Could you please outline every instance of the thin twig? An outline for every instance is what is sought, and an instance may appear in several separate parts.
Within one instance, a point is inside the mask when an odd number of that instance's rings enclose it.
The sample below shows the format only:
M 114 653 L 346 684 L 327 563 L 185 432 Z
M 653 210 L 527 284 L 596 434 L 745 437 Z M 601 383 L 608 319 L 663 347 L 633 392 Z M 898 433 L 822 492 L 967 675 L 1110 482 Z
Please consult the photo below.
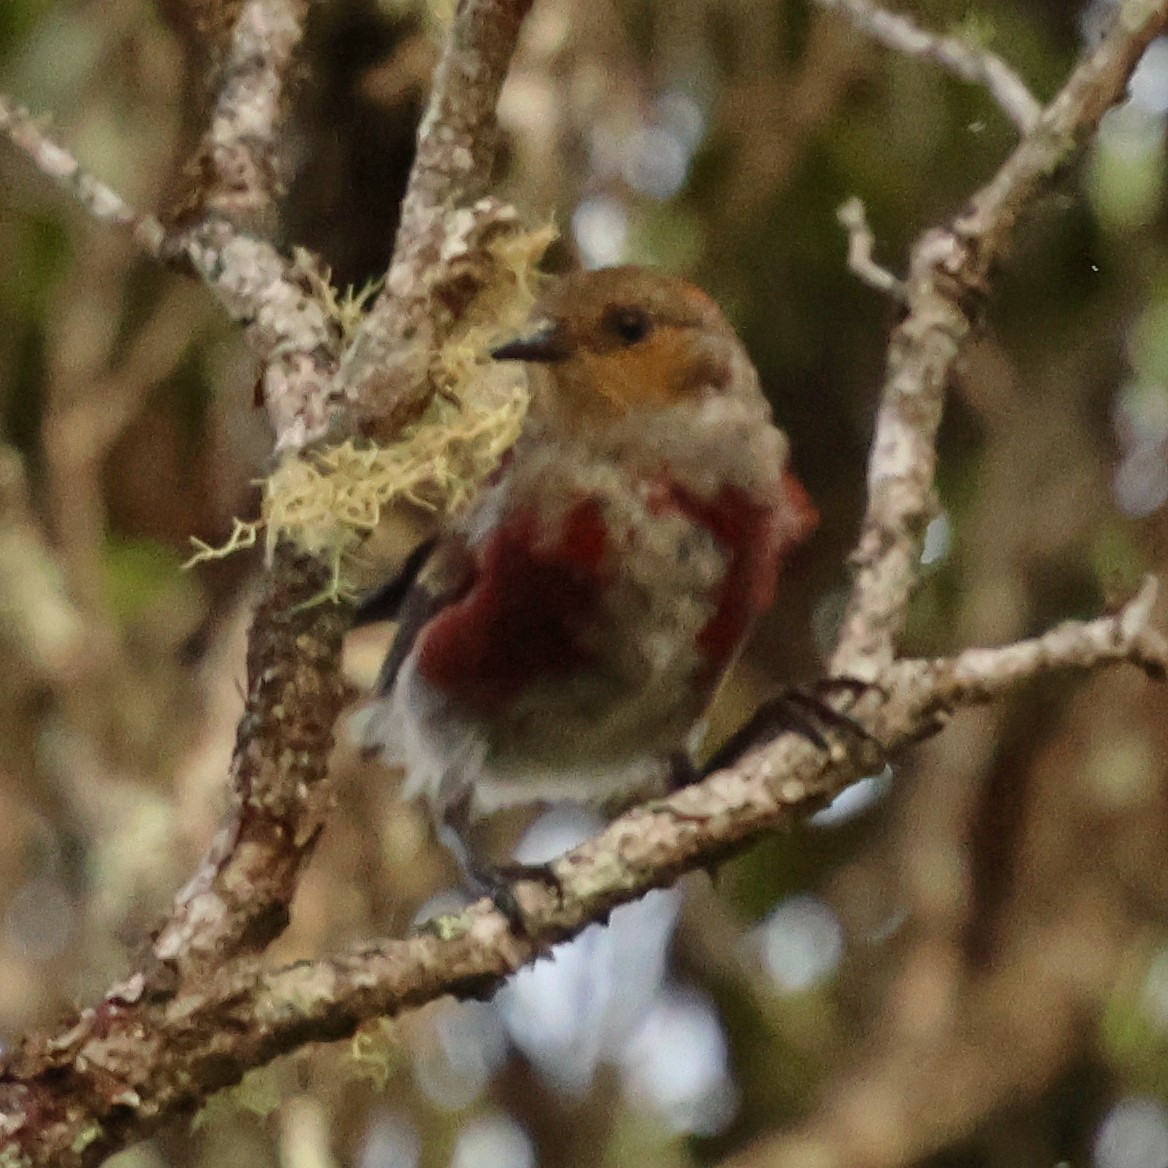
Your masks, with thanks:
M 136 209 L 111 188 L 83 169 L 73 154 L 50 137 L 29 112 L 6 95 L 0 94 L 0 132 L 30 159 L 39 171 L 70 194 L 89 215 L 98 221 L 129 230 L 138 246 L 150 257 L 161 258 L 167 231 L 156 217 Z
M 902 302 L 906 296 L 904 283 L 892 273 L 878 264 L 873 257 L 875 239 L 867 220 L 865 209 L 861 200 L 853 197 L 845 201 L 837 210 L 837 219 L 848 232 L 848 266 L 860 279 L 875 289 Z
M 844 15 L 858 28 L 883 45 L 907 55 L 931 60 L 966 81 L 984 86 L 1001 109 L 1023 135 L 1034 129 L 1043 107 L 1011 67 L 990 51 L 977 48 L 961 40 L 928 32 L 922 29 L 906 16 L 888 11 L 867 0 L 815 0 L 822 9 Z

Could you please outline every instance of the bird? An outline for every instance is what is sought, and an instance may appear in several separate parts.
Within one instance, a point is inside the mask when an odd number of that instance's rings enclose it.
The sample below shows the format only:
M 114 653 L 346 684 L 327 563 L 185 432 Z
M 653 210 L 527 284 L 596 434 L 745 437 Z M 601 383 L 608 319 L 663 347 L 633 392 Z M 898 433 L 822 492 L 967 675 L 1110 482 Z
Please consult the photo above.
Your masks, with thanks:
M 816 528 L 818 513 L 789 464 L 789 442 L 774 422 L 749 355 L 721 309 L 707 293 L 677 275 L 645 267 L 625 266 L 571 273 L 552 282 L 536 308 L 530 331 L 492 350 L 493 360 L 525 362 L 532 397 L 522 433 L 473 503 L 410 556 L 400 574 L 364 599 L 354 623 L 396 618 L 399 627 L 358 730 L 366 754 L 405 768 L 404 797 L 425 797 L 439 838 L 449 847 L 472 891 L 489 894 L 516 924 L 516 910 L 503 867 L 488 863 L 475 848 L 471 830 L 480 818 L 511 807 L 571 802 L 605 806 L 693 781 L 692 741 L 723 678 L 740 653 L 756 620 L 774 601 L 783 560 Z

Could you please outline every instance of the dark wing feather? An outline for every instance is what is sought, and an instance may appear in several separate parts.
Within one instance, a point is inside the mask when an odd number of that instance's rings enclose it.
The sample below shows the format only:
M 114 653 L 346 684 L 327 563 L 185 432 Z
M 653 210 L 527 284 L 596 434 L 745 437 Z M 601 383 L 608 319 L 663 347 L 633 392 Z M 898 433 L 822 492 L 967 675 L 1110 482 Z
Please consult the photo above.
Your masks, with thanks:
M 466 592 L 473 579 L 474 561 L 464 542 L 456 536 L 433 540 L 414 552 L 397 578 L 389 585 L 374 592 L 370 599 L 398 591 L 392 617 L 380 616 L 373 619 L 397 619 L 397 633 L 374 687 L 374 693 L 383 697 L 391 692 L 401 667 L 423 627 L 441 610 Z M 416 557 L 418 562 L 409 581 L 403 584 L 402 577 Z M 385 611 L 388 605 L 379 604 L 375 611 Z
M 351 627 L 357 628 L 380 622 L 398 620 L 407 596 L 438 543 L 438 538 L 434 537 L 419 544 L 409 555 L 396 575 L 364 596 L 356 606 Z

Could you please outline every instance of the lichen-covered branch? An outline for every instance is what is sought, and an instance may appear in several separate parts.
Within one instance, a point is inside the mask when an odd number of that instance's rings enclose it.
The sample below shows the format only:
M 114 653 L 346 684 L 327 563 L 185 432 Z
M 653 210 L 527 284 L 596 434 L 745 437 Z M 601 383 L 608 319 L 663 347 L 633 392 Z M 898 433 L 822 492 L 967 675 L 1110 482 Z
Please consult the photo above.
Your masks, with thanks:
M 33 115 L 6 95 L 0 93 L 0 133 L 22 152 L 39 171 L 73 197 L 86 213 L 96 220 L 129 230 L 138 246 L 149 256 L 161 259 L 167 231 L 155 216 L 139 211 L 124 200 L 117 192 L 83 169 L 74 155 L 53 139 Z
M 253 229 L 271 224 L 279 185 L 276 141 L 285 97 L 283 83 L 299 40 L 304 6 L 297 0 L 246 0 L 238 8 L 217 76 L 218 92 L 211 121 L 196 158 L 191 196 L 167 228 L 155 217 L 139 213 L 81 168 L 71 154 L 48 138 L 28 116 L 0 97 L 0 128 L 45 173 L 67 189 L 97 218 L 130 228 L 148 254 L 193 268 L 229 315 L 239 323 L 262 364 L 262 384 L 279 451 L 298 449 L 320 432 L 335 369 L 335 331 L 306 274 Z M 247 702 L 232 766 L 233 803 L 212 845 L 154 942 L 144 975 L 151 986 L 174 986 L 187 976 L 199 977 L 230 955 L 261 950 L 283 927 L 299 872 L 322 825 L 328 798 L 324 784 L 335 722 L 344 694 L 339 674 L 339 653 L 347 613 L 335 606 L 309 606 L 329 584 L 325 569 L 285 547 L 278 550 L 249 639 Z
M 327 782 L 334 724 L 346 696 L 340 676 L 340 649 L 348 615 L 342 607 L 314 604 L 330 583 L 326 568 L 287 545 L 277 547 L 249 633 L 246 698 L 231 767 L 231 804 L 199 868 L 178 895 L 171 915 L 155 936 L 143 973 L 151 991 L 199 978 L 231 956 L 261 951 L 285 927 L 299 875 L 320 831 L 330 799 Z M 186 205 L 176 212 L 169 242 L 184 255 L 244 332 L 261 361 L 261 388 L 274 431 L 276 454 L 302 449 L 327 424 L 337 333 L 306 272 L 286 260 L 260 232 L 272 229 L 281 180 L 277 141 L 286 98 L 285 81 L 301 36 L 304 5 L 300 0 L 245 0 L 238 10 L 217 71 L 214 109 L 192 166 L 194 182 Z
M 337 605 L 313 603 L 329 583 L 323 567 L 284 548 L 271 571 L 249 635 L 247 696 L 231 767 L 232 804 L 198 870 L 177 897 L 173 913 L 153 941 L 147 977 L 152 985 L 173 987 L 177 980 L 204 977 L 224 959 L 242 952 L 260 952 L 284 929 L 301 867 L 312 851 L 331 801 L 326 782 L 335 722 L 347 696 L 340 672 L 341 639 L 348 626 L 348 611 Z
M 328 585 L 324 568 L 279 547 L 249 636 L 247 700 L 232 764 L 232 805 L 195 875 L 182 890 L 137 973 L 115 989 L 67 1035 L 26 1046 L 26 1068 L 45 1055 L 62 1090 L 42 1095 L 13 1061 L 6 1073 L 0 1152 L 14 1163 L 90 1162 L 143 1134 L 168 1115 L 201 1101 L 220 1076 L 211 1063 L 165 1062 L 185 1044 L 166 1001 L 181 1012 L 203 997 L 214 970 L 262 949 L 284 928 L 300 871 L 319 834 L 329 801 L 326 779 L 333 728 L 344 694 L 339 672 L 341 637 L 348 619 L 345 608 L 315 604 Z M 193 187 L 167 229 L 82 173 L 75 160 L 5 103 L 3 129 L 32 159 L 101 218 L 134 228 L 151 254 L 195 270 L 246 335 L 261 361 L 263 396 L 275 428 L 277 452 L 294 451 L 323 437 L 360 395 L 338 389 L 335 328 L 316 294 L 320 275 L 303 269 L 310 260 L 287 261 L 263 235 L 280 178 L 276 142 L 286 70 L 299 38 L 303 4 L 244 0 L 220 68 L 215 112 L 192 168 Z M 396 321 L 401 303 L 410 302 L 415 322 L 437 321 L 423 337 L 391 336 L 428 362 L 434 337 L 451 327 L 492 271 L 487 245 L 518 225 L 514 211 L 492 200 L 470 200 L 489 184 L 496 99 L 527 3 L 462 4 L 451 43 L 435 85 L 411 186 L 410 223 L 426 221 L 425 238 L 403 226 L 397 248 L 412 255 L 381 301 L 383 313 Z M 115 1049 L 109 1027 L 136 1015 L 131 1044 Z M 208 1022 L 196 1013 L 189 1016 L 197 1029 Z
M 1097 124 L 1104 111 L 1122 97 L 1127 81 L 1146 46 L 1168 26 L 1168 1 L 1129 0 L 1120 7 L 1110 33 L 1085 58 L 994 177 L 971 198 L 966 212 L 950 223 L 926 232 L 913 247 L 904 288 L 906 315 L 891 337 L 883 391 L 869 458 L 867 510 L 854 558 L 857 574 L 831 667 L 832 673 L 874 678 L 893 660 L 917 574 L 921 539 L 934 511 L 935 440 L 946 386 L 961 348 L 976 327 L 993 267 L 1006 250 L 1019 215 Z
M 498 136 L 496 110 L 499 94 L 507 74 L 522 23 L 530 9 L 532 0 L 461 0 L 436 73 L 430 103 L 419 129 L 416 156 L 402 210 L 394 258 L 398 263 L 432 239 L 433 219 L 449 210 L 470 206 L 489 191 Z
M 355 404 L 370 433 L 389 439 L 424 407 L 434 389 L 426 375 L 426 363 L 491 274 L 485 247 L 504 233 L 519 229 L 514 210 L 487 197 L 496 150 L 496 105 L 522 23 L 532 0 L 465 0 L 459 6 L 436 74 L 429 104 L 419 129 L 417 154 L 405 197 L 393 256 L 384 287 L 343 358 L 340 386 Z
M 824 753 L 796 735 L 787 735 L 698 785 L 633 810 L 553 864 L 563 898 L 539 883 L 524 882 L 516 888 L 533 936 L 519 939 L 487 900 L 442 923 L 437 931 L 407 939 L 359 946 L 333 957 L 266 972 L 256 958 L 231 962 L 168 986 L 140 973 L 114 989 L 61 1035 L 27 1042 L 0 1077 L 0 1126 L 10 1146 L 34 1164 L 91 1165 L 131 1136 L 139 1138 L 175 1114 L 195 1108 L 213 1091 L 237 1081 L 247 1070 L 309 1042 L 347 1037 L 365 1020 L 394 1014 L 444 995 L 479 997 L 556 942 L 574 935 L 618 906 L 677 879 L 822 806 L 877 762 L 867 751 Z M 899 661 L 885 676 L 886 692 L 870 691 L 851 712 L 893 749 L 933 730 L 940 715 L 998 696 L 1011 687 L 1065 668 L 1091 669 L 1128 662 L 1161 676 L 1168 670 L 1168 645 L 1148 624 L 1155 588 L 1150 584 L 1118 614 L 1085 623 L 1069 623 L 1039 638 L 998 649 L 972 650 L 945 661 Z
M 186 172 L 188 187 L 182 205 L 172 209 L 168 250 L 194 268 L 231 318 L 240 325 L 251 348 L 261 360 L 261 393 L 275 432 L 275 453 L 296 452 L 323 436 L 334 419 L 333 400 L 339 333 L 302 267 L 312 260 L 291 263 L 271 242 L 286 166 L 280 159 L 279 138 L 287 97 L 287 77 L 302 35 L 305 0 L 244 0 L 238 11 L 215 75 L 216 92 L 209 124 Z
M 330 585 L 324 568 L 284 546 L 279 551 L 249 637 L 248 700 L 232 767 L 233 804 L 198 871 L 179 896 L 173 914 L 155 940 L 148 977 L 163 985 L 199 974 L 239 952 L 261 951 L 284 927 L 300 871 L 321 828 L 329 800 L 326 783 L 333 725 L 344 697 L 339 675 L 341 638 L 347 624 L 347 609 L 329 604 L 312 605 Z M 329 333 L 319 301 L 275 266 L 263 241 L 238 231 L 217 214 L 209 214 L 192 233 L 192 249 L 211 232 L 232 231 L 225 255 L 253 248 L 253 259 L 237 269 L 265 273 L 267 309 L 248 328 L 281 330 L 272 336 L 264 376 L 265 401 L 276 423 L 277 451 L 294 450 L 323 436 L 354 398 L 335 389 L 337 372 L 328 346 L 313 339 Z M 489 199 L 464 209 L 457 204 L 473 182 L 485 186 L 489 172 L 476 179 L 462 166 L 441 166 L 438 144 L 421 150 L 413 179 L 451 211 L 441 225 L 451 233 L 442 243 L 443 262 L 418 278 L 413 300 L 421 320 L 434 320 L 441 311 L 447 328 L 459 313 L 450 298 L 435 298 L 443 279 L 464 286 L 475 265 L 490 264 L 487 243 L 518 224 L 514 211 Z M 491 73 L 500 85 L 518 28 L 518 16 L 502 43 L 499 30 L 488 22 L 485 65 L 475 68 L 471 55 L 479 39 L 462 30 L 461 70 L 439 69 L 432 104 L 459 109 L 481 96 L 477 88 L 461 89 Z M 421 339 L 399 340 L 399 353 L 426 366 L 433 352 Z M 223 131 L 227 158 L 255 143 L 238 129 Z M 493 122 L 493 97 L 485 115 L 465 125 L 465 133 L 484 133 L 484 121 Z M 270 106 L 262 104 L 260 143 L 271 145 Z M 266 188 L 240 194 L 244 210 L 262 205 Z M 457 153 L 463 146 L 431 121 L 430 133 Z M 255 0 L 258 12 L 279 14 L 281 6 Z M 230 189 L 207 206 L 230 206 Z M 488 168 L 490 155 L 477 150 L 474 157 Z M 483 20 L 495 10 L 488 5 L 475 10 Z M 436 170 L 450 179 L 447 187 L 431 172 Z M 403 230 L 398 246 L 410 242 Z
M 306 8 L 305 0 L 247 0 L 239 10 L 216 79 L 216 102 L 197 158 L 198 182 L 194 193 L 200 213 L 224 215 L 238 228 L 272 229 L 276 200 L 283 192 L 282 162 L 278 144 L 286 96 L 286 79 L 301 38 Z

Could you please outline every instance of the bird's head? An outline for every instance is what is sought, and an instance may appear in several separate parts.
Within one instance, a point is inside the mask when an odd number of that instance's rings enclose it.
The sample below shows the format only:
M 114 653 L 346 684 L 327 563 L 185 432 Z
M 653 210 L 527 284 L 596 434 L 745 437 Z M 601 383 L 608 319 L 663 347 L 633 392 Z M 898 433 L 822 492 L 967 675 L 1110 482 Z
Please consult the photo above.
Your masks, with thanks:
M 536 395 L 536 409 L 574 429 L 666 409 L 707 395 L 737 392 L 743 379 L 754 382 L 748 358 L 728 321 L 711 298 L 682 278 L 649 269 L 630 266 L 575 273 L 558 280 L 540 304 L 533 332 L 494 350 L 495 359 L 531 362 L 544 366 L 548 374 Z

